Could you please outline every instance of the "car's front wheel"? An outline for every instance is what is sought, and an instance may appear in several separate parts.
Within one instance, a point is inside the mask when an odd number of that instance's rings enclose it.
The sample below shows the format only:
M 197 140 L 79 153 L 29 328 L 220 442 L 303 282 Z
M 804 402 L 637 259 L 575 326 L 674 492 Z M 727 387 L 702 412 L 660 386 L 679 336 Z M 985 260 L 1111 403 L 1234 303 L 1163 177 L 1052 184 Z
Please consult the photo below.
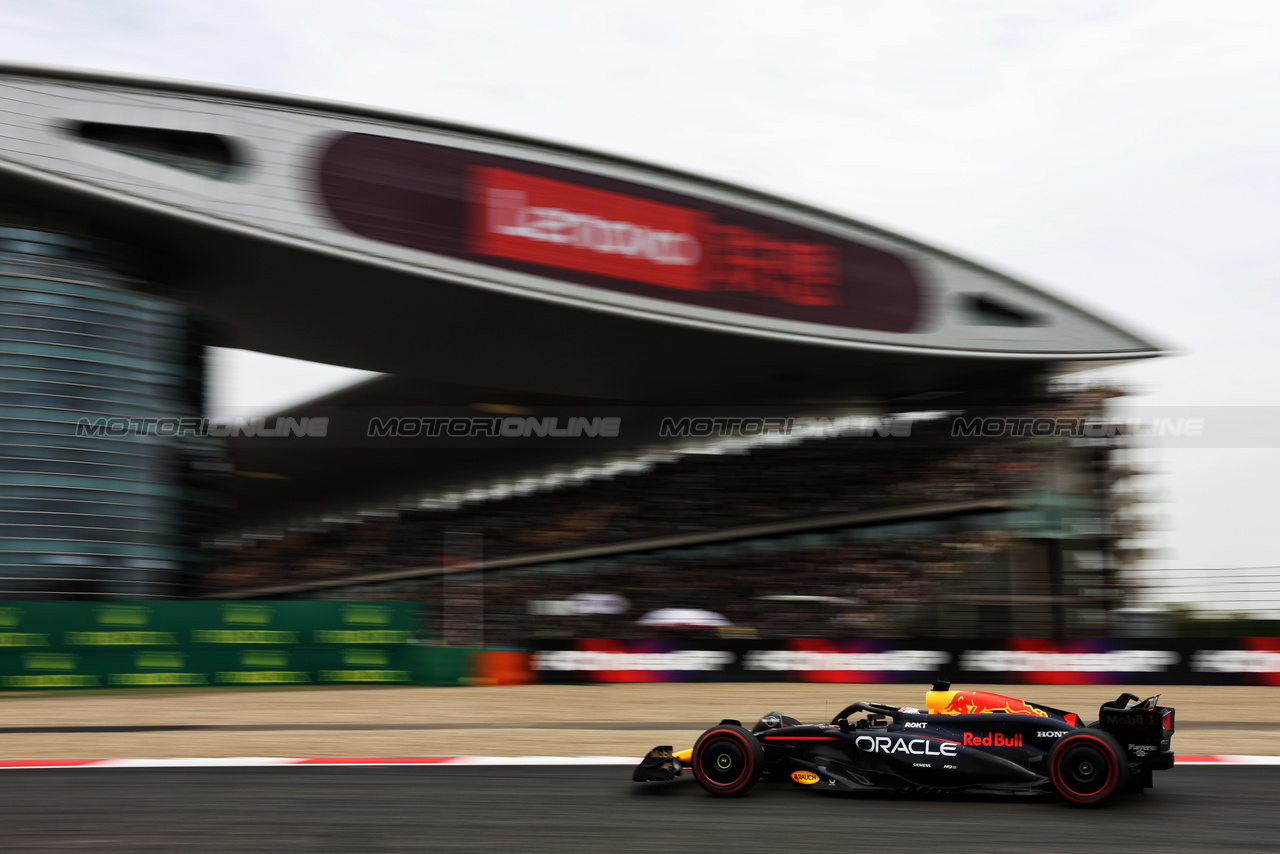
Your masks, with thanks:
M 722 724 L 705 732 L 696 742 L 690 759 L 695 778 L 706 791 L 716 796 L 735 796 L 744 794 L 752 788 L 760 778 L 764 757 L 763 747 L 757 738 L 740 726 Z

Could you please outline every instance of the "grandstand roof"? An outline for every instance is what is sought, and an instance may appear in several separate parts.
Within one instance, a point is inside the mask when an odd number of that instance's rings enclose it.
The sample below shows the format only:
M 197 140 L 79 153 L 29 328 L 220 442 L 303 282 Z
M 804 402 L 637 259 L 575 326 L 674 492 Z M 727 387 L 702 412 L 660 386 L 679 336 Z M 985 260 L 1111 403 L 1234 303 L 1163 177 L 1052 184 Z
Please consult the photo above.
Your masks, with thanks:
M 1053 294 L 965 259 L 856 220 L 726 182 L 583 149 L 381 110 L 220 87 L 83 72 L 0 66 L 0 116 L 7 140 L 0 150 L 0 188 L 11 207 L 58 212 L 58 227 L 77 222 L 152 252 L 147 279 L 212 320 L 215 343 L 472 389 L 473 400 L 494 389 L 526 395 L 632 401 L 771 403 L 880 401 L 959 391 L 1049 370 L 1060 371 L 1159 355 L 1159 346 Z

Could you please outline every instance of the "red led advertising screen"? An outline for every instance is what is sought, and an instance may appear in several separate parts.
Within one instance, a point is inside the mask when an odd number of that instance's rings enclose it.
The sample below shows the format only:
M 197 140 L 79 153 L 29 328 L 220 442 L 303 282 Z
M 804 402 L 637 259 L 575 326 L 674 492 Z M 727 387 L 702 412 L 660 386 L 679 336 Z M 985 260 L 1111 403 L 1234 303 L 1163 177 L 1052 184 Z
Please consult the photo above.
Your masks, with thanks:
M 586 173 L 410 141 L 350 133 L 334 139 L 321 153 L 316 174 L 322 207 L 345 229 L 370 239 L 607 290 L 756 315 L 855 328 L 900 332 L 912 331 L 921 319 L 922 285 L 906 261 L 889 252 L 737 208 Z

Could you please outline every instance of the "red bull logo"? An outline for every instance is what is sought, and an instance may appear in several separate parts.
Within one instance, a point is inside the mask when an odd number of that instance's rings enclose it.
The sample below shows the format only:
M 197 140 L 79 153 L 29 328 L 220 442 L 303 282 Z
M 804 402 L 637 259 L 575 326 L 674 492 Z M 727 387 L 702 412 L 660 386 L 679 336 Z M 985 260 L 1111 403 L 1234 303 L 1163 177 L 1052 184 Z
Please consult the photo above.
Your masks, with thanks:
M 999 733 L 989 733 L 984 736 L 967 732 L 962 735 L 962 745 L 993 747 L 1023 747 L 1023 734 L 1006 735 Z
M 1048 713 L 1018 699 L 985 691 L 967 690 L 956 691 L 930 691 L 927 695 L 927 703 L 930 713 L 941 714 L 1010 713 L 1048 717 Z

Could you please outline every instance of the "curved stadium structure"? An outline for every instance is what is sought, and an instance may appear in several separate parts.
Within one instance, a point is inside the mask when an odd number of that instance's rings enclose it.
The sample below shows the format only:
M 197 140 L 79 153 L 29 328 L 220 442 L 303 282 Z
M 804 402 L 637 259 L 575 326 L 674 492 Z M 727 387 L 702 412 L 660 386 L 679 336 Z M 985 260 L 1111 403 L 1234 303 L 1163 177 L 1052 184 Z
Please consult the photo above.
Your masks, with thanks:
M 201 350 L 206 342 L 389 374 L 345 403 L 510 401 L 525 406 L 601 401 L 634 406 L 714 404 L 901 411 L 928 401 L 962 402 L 976 390 L 1015 388 L 1070 371 L 1159 355 L 1160 347 L 1052 294 L 972 262 L 846 217 L 720 181 L 576 148 L 371 109 L 200 85 L 28 68 L 0 67 L 0 230 L 0 290 L 7 316 L 0 338 L 1 594 L 8 596 L 177 596 L 197 592 L 208 554 L 198 544 L 210 525 L 226 453 L 236 467 L 278 465 L 297 489 L 271 494 L 269 479 L 239 486 L 240 515 L 229 527 L 245 527 L 309 496 L 320 506 L 337 495 L 367 491 L 406 463 L 356 454 L 290 464 L 288 453 L 222 444 L 173 424 L 199 415 L 203 385 Z M 420 483 L 507 463 L 475 450 L 472 456 L 415 455 L 409 478 Z M 88 435 L 77 425 L 106 418 L 132 426 Z

